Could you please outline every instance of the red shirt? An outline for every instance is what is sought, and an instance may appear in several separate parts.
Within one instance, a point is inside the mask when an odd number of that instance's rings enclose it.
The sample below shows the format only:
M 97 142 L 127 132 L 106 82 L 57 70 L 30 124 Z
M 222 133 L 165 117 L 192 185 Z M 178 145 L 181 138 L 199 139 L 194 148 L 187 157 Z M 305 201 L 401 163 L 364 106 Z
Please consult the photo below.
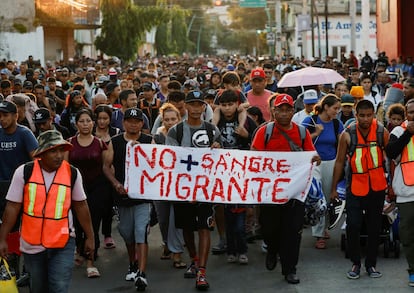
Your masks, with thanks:
M 266 146 L 265 145 L 265 139 L 266 125 L 264 125 L 257 130 L 256 134 L 253 139 L 252 146 L 255 150 L 262 151 L 264 150 L 269 151 L 291 151 L 288 140 L 280 133 L 276 121 L 275 123 L 272 134 Z M 303 142 L 303 147 L 302 144 L 302 140 L 301 140 L 298 126 L 292 122 L 292 128 L 289 130 L 283 130 L 290 138 L 294 143 L 303 148 L 304 151 L 313 151 L 315 150 L 310 134 L 308 130 L 306 130 L 306 136 Z

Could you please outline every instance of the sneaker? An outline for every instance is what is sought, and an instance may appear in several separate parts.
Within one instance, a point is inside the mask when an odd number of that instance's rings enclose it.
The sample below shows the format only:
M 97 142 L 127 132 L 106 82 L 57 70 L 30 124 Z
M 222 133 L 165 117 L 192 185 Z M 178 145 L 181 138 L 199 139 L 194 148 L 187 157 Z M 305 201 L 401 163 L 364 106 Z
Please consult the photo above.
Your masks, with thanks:
M 367 268 L 366 269 L 366 270 L 368 274 L 369 277 L 374 278 L 378 278 L 382 277 L 382 273 L 381 273 L 378 271 L 376 271 L 375 267 L 369 267 Z
M 236 256 L 234 255 L 228 255 L 227 260 L 228 263 L 235 263 L 237 260 Z
M 148 285 L 145 273 L 143 272 L 138 272 L 135 279 L 135 286 L 137 291 L 145 291 L 145 290 Z
M 197 271 L 196 285 L 196 289 L 201 290 L 199 291 L 204 291 L 209 289 L 209 284 L 206 279 L 205 273 L 205 269 L 201 269 Z
M 351 270 L 347 272 L 347 277 L 350 279 L 358 279 L 360 276 L 360 265 L 358 265 L 354 264 L 351 269 Z
M 128 271 L 125 277 L 125 280 L 128 281 L 134 281 L 137 275 L 138 270 L 138 266 L 135 262 L 135 264 L 130 264 L 129 267 Z
M 215 255 L 222 254 L 226 252 L 227 248 L 226 241 L 223 239 L 222 238 L 219 242 L 219 243 L 212 247 L 212 253 Z
M 344 211 L 345 205 L 345 201 L 337 198 L 337 199 L 332 200 L 328 207 L 329 221 L 330 224 L 328 228 L 330 230 L 336 227 Z
M 408 284 L 410 287 L 414 287 L 414 274 L 409 274 L 409 280 Z
M 246 254 L 240 254 L 238 260 L 240 265 L 241 264 L 248 264 L 248 258 Z
M 28 272 L 23 271 L 20 275 L 20 276 L 16 281 L 16 285 L 19 287 L 24 287 L 29 286 L 30 276 Z
M 197 268 L 194 262 L 192 262 L 187 268 L 184 274 L 184 278 L 195 278 L 197 274 Z
M 263 241 L 262 240 L 261 249 L 262 253 L 267 253 L 268 251 L 268 245 Z

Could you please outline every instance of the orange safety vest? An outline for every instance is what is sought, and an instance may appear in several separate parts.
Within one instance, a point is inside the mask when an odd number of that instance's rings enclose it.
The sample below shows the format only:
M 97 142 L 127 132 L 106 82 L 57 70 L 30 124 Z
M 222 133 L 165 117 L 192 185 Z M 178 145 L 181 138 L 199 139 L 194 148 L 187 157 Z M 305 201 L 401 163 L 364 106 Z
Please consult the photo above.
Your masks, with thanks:
M 409 142 L 406 146 L 405 146 L 401 154 L 401 158 L 400 163 L 404 184 L 408 186 L 413 186 L 414 184 L 414 138 L 412 135 Z M 407 124 L 408 123 L 404 122 L 400 126 L 405 130 L 407 125 Z
M 38 158 L 34 162 L 32 174 L 24 187 L 23 204 L 23 210 L 21 230 L 21 237 L 28 243 L 32 245 L 41 245 L 47 248 L 63 248 L 66 244 L 69 238 L 69 222 L 68 215 L 71 204 L 71 168 L 69 162 L 63 161 L 56 173 L 52 183 L 48 191 L 47 191 Z
M 366 140 L 361 134 L 357 125 L 356 129 L 357 133 L 357 144 L 355 150 L 350 159 L 350 163 L 352 176 L 351 181 L 351 193 L 357 196 L 365 196 L 368 194 L 371 186 L 373 191 L 381 191 L 387 189 L 387 183 L 383 163 L 384 160 L 382 148 L 377 145 L 377 122 L 374 118 Z

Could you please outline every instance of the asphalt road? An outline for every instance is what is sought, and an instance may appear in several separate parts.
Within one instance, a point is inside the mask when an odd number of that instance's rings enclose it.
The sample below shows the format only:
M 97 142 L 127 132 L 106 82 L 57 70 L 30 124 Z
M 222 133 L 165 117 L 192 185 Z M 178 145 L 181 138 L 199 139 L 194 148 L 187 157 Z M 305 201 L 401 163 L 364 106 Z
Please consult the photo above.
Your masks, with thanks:
M 346 273 L 351 267 L 350 261 L 346 259 L 340 248 L 341 229 L 339 227 L 331 232 L 331 238 L 328 242 L 328 248 L 324 250 L 318 250 L 314 248 L 314 240 L 311 236 L 310 227 L 304 230 L 299 264 L 297 268 L 297 272 L 301 282 L 297 285 L 287 284 L 282 275 L 279 264 L 274 271 L 267 271 L 264 265 L 265 255 L 261 250 L 261 240 L 249 245 L 249 265 L 230 264 L 226 263 L 226 255 L 210 255 L 207 270 L 207 278 L 210 284 L 210 292 L 293 292 L 412 292 L 413 288 L 408 287 L 407 267 L 403 252 L 399 258 L 394 258 L 392 252 L 389 258 L 383 258 L 383 248 L 381 244 L 377 269 L 383 273 L 382 278 L 372 279 L 363 271 L 359 280 L 350 280 L 346 278 Z M 85 267 L 75 268 L 70 293 L 127 292 L 136 292 L 133 282 L 128 282 L 124 280 L 128 265 L 126 250 L 116 229 L 116 222 L 114 222 L 114 231 L 113 235 L 116 241 L 117 247 L 111 250 L 99 249 L 99 258 L 96 263 L 102 277 L 95 279 L 87 279 Z M 156 226 L 151 229 L 149 240 L 150 248 L 147 270 L 148 287 L 146 292 L 196 292 L 194 279 L 183 279 L 184 270 L 172 268 L 172 261 L 166 260 L 160 260 L 161 250 L 160 230 Z M 213 238 L 212 245 L 217 241 L 217 232 L 212 232 Z M 23 288 L 19 292 L 28 292 L 28 288 Z M 188 261 L 188 257 L 185 253 L 184 261 Z

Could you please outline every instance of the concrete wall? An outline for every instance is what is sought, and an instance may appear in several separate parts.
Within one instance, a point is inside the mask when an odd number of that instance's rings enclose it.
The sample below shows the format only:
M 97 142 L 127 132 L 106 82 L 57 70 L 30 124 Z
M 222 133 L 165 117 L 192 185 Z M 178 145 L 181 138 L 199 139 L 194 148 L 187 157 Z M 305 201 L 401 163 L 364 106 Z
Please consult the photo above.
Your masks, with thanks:
M 1 0 L 0 7 L 1 7 L 0 12 L 0 25 L 1 31 L 15 31 L 13 25 L 23 25 L 27 31 L 35 31 L 33 24 L 35 16 L 35 0 Z
M 0 35 L 0 58 L 10 60 L 21 62 L 27 60 L 28 56 L 33 55 L 34 60 L 40 60 L 43 65 L 44 63 L 44 49 L 43 28 L 38 26 L 35 31 L 23 34 L 19 33 L 1 32 Z

